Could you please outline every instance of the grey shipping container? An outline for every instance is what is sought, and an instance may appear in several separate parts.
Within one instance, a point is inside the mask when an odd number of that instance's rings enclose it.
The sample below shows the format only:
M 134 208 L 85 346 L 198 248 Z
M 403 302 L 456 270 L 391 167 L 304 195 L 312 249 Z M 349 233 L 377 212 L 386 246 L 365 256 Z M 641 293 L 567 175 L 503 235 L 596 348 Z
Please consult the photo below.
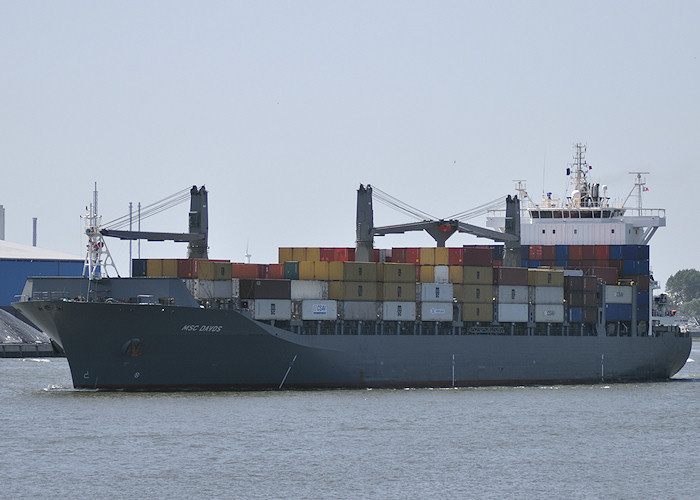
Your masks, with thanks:
M 341 315 L 343 320 L 353 320 L 374 321 L 378 319 L 379 307 L 379 302 L 359 301 L 344 301 L 342 304 L 342 311 Z
M 249 304 L 249 308 L 252 318 L 258 320 L 287 320 L 291 319 L 291 300 L 285 299 L 254 299 Z
M 302 300 L 302 320 L 336 320 L 338 315 L 337 305 L 337 301 L 333 300 Z
M 382 317 L 384 321 L 414 321 L 416 318 L 416 302 L 395 302 L 383 302 L 382 307 Z

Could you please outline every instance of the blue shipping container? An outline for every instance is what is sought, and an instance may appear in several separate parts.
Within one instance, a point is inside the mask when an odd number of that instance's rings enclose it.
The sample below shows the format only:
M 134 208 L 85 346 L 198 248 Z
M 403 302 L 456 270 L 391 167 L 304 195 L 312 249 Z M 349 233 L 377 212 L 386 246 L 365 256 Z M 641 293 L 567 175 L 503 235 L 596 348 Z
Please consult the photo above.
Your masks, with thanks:
M 524 261 L 525 260 L 529 259 L 529 245 L 521 245 L 521 257 Z
M 632 304 L 627 304 L 607 303 L 605 308 L 606 310 L 606 321 L 631 321 L 632 317 Z
M 642 307 L 638 306 L 637 309 L 637 321 L 648 321 L 649 319 L 649 307 Z
M 639 274 L 637 271 L 638 267 L 637 266 L 637 262 L 639 261 L 633 260 L 624 260 L 623 263 L 623 274 L 626 275 L 635 275 Z
M 528 262 L 528 266 L 526 267 L 533 268 L 537 268 L 541 267 L 541 260 L 529 260 Z
M 567 245 L 556 245 L 556 259 L 559 260 L 568 260 L 569 256 L 569 246 Z
M 583 311 L 581 307 L 572 307 L 570 308 L 569 309 L 569 321 L 573 323 L 578 323 L 582 322 L 583 318 Z
M 609 259 L 612 260 L 622 260 L 623 258 L 623 246 L 621 245 L 610 245 L 609 248 Z
M 568 259 L 563 259 L 565 260 L 556 260 L 556 266 L 559 267 L 568 267 Z

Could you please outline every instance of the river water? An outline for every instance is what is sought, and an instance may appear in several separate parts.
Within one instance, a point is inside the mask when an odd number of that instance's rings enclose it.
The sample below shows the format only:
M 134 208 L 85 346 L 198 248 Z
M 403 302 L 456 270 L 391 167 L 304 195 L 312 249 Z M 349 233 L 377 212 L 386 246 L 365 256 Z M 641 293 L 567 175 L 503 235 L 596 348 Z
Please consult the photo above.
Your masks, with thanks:
M 73 389 L 66 360 L 0 359 L 0 498 L 13 498 L 369 498 L 700 498 L 700 342 L 695 343 L 688 363 L 672 381 L 652 383 L 419 390 L 364 390 L 232 393 L 133 393 L 78 391 Z

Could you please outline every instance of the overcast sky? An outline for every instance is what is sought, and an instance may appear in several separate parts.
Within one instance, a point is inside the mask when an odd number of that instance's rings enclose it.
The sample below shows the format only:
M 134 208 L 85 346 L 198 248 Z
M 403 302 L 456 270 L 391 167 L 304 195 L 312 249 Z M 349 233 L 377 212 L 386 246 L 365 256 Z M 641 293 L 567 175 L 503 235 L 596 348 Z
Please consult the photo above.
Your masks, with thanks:
M 575 141 L 587 143 L 593 179 L 609 186 L 609 194 L 622 200 L 634 185 L 630 171 L 649 171 L 644 206 L 667 209 L 667 225 L 652 238 L 651 269 L 662 283 L 680 268 L 698 268 L 697 194 L 700 183 L 700 2 L 502 2 L 390 2 L 204 2 L 198 1 L 43 2 L 0 0 L 0 202 L 6 209 L 6 240 L 27 244 L 32 243 L 32 217 L 38 217 L 38 246 L 83 256 L 85 244 L 81 218 L 98 182 L 101 212 L 107 221 L 128 213 L 128 202 L 148 204 L 193 185 L 207 185 L 210 205 L 210 257 L 243 261 L 247 246 L 254 262 L 276 262 L 279 246 L 355 246 L 355 200 L 359 183 L 371 184 L 424 211 L 442 218 L 514 192 L 514 179 L 526 179 L 529 193 L 537 197 L 545 190 L 564 196 Z M 141 223 L 144 230 L 187 231 L 187 206 L 183 205 Z M 141 257 L 186 257 L 186 244 L 142 243 Z M 376 238 L 375 247 L 433 245 L 433 239 L 424 233 Z M 128 275 L 128 242 L 108 241 L 122 275 Z M 397 213 L 376 205 L 375 224 L 385 225 L 411 221 Z M 450 246 L 489 242 L 458 234 L 447 241 Z

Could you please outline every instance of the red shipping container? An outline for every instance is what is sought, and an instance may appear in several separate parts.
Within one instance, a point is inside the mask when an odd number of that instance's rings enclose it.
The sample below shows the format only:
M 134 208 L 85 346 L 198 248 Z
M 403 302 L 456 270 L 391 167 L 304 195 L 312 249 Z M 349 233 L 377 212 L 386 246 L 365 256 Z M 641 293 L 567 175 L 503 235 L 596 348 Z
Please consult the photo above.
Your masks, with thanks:
M 503 265 L 503 261 L 501 260 L 493 260 L 493 264 L 492 264 L 494 268 L 498 267 L 502 267 Z
M 595 259 L 598 260 L 608 260 L 610 255 L 609 250 L 609 245 L 595 245 Z
M 178 277 L 181 278 L 192 278 L 190 279 L 198 278 L 198 260 L 192 259 L 178 259 Z
M 556 261 L 556 246 L 552 245 L 543 245 L 541 246 L 542 252 L 542 260 L 547 260 Z
M 380 250 L 375 248 L 374 250 L 373 248 L 373 261 L 371 262 L 375 262 L 375 263 L 380 261 Z
M 405 263 L 416 264 L 420 265 L 420 248 L 406 248 L 406 258 Z
M 616 268 L 604 267 L 592 267 L 586 270 L 586 274 L 592 276 L 596 276 L 600 280 L 607 284 L 611 284 L 613 285 L 617 284 L 618 278 L 618 272 Z
M 569 262 L 574 261 L 579 261 L 583 259 L 583 246 L 581 245 L 569 245 Z
M 355 248 L 335 248 L 334 259 L 336 261 L 352 262 L 355 261 Z
M 247 279 L 259 279 L 264 278 L 264 266 L 258 264 L 236 263 L 232 263 L 232 278 Z
M 321 261 L 330 262 L 334 260 L 335 256 L 335 248 L 320 248 L 320 259 Z
M 528 268 L 523 268 L 499 267 L 493 269 L 494 283 L 498 285 L 513 285 L 528 286 Z
M 493 251 L 490 247 L 480 246 L 463 246 L 463 265 L 472 266 L 492 266 L 493 256 Z
M 594 260 L 596 259 L 595 250 L 595 245 L 583 245 L 582 248 L 582 259 L 585 260 Z
M 448 253 L 449 265 L 463 265 L 463 248 L 448 248 Z
M 530 245 L 529 248 L 529 259 L 532 260 L 541 260 L 542 258 L 542 246 L 540 245 Z
M 264 266 L 265 273 L 264 278 L 267 279 L 284 279 L 284 264 L 270 264 Z
M 406 263 L 406 248 L 393 248 L 392 251 L 392 262 L 399 263 Z

